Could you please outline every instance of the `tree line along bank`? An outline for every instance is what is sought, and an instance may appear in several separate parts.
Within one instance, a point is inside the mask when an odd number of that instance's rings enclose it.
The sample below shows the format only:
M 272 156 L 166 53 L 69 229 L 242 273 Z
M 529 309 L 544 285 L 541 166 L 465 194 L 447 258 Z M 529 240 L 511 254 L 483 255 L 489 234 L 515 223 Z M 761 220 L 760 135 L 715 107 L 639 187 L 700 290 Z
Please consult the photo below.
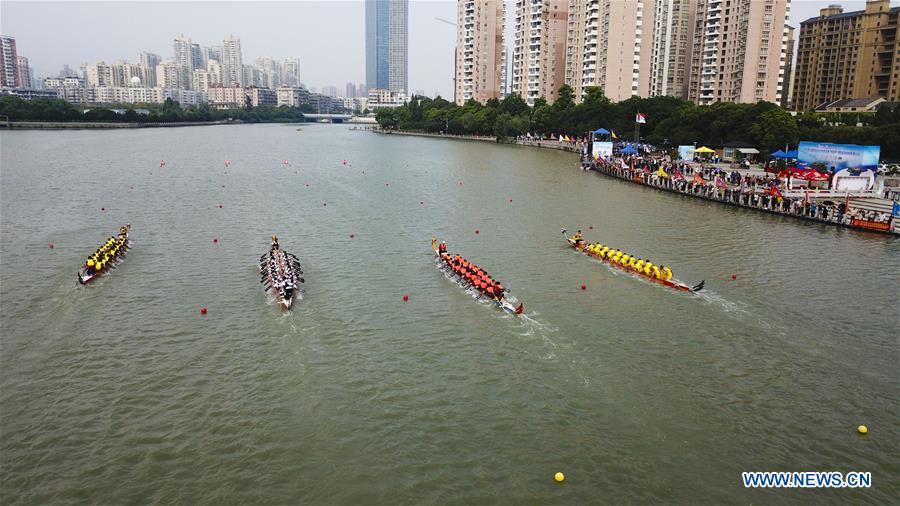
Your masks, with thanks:
M 540 97 L 530 108 L 519 95 L 510 95 L 501 100 L 492 99 L 483 104 L 472 100 L 461 106 L 439 97 L 433 99 L 415 96 L 403 107 L 376 110 L 376 118 L 380 126 L 385 129 L 513 138 L 524 134 L 581 136 L 600 127 L 612 130 L 619 140 L 634 140 L 635 115 L 640 112 L 646 115 L 648 123 L 640 125 L 640 137 L 643 142 L 667 149 L 689 144 L 719 146 L 736 141 L 750 143 L 766 154 L 788 146 L 795 147 L 800 140 L 881 146 L 882 157 L 887 160 L 900 158 L 900 107 L 892 109 L 883 107 L 875 113 L 826 113 L 803 112 L 794 116 L 777 105 L 769 102 L 746 104 L 722 102 L 703 107 L 675 97 L 662 96 L 649 98 L 634 97 L 615 103 L 605 97 L 601 88 L 594 87 L 586 90 L 584 102 L 574 103 L 572 88 L 564 84 L 559 91 L 559 97 L 552 105 Z

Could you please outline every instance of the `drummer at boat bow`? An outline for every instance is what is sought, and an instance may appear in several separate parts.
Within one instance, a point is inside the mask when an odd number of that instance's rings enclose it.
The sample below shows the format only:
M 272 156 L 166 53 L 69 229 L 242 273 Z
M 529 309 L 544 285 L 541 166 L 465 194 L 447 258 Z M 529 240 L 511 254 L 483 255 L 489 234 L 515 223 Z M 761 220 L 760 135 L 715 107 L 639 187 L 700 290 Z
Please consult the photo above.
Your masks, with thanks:
M 439 246 L 439 253 L 442 257 L 443 256 L 447 254 L 447 246 L 445 242 L 446 241 L 442 241 Z
M 572 239 L 576 245 L 583 243 L 584 241 L 583 235 L 581 230 L 579 229 L 572 237 Z

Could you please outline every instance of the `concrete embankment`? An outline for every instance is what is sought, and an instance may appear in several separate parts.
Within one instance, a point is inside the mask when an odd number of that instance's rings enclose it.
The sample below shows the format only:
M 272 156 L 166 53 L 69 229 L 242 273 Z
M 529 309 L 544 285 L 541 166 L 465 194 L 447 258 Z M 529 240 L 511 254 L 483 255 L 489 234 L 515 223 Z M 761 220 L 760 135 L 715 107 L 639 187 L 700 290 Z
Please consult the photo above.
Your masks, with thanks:
M 564 144 L 557 141 L 525 140 L 508 140 L 502 141 L 492 136 L 455 135 L 449 134 L 441 134 L 421 132 L 372 129 L 376 133 L 388 135 L 400 135 L 449 139 L 467 140 L 497 143 L 502 143 L 536 147 L 566 151 L 577 153 L 581 153 L 581 147 L 576 145 L 568 144 Z
M 32 121 L 12 121 L 8 122 L 0 122 L 0 128 L 15 129 L 107 129 L 140 128 L 176 127 L 193 126 L 201 126 L 231 124 L 238 124 L 242 122 L 230 121 L 190 122 L 143 123 L 109 122 L 54 122 Z

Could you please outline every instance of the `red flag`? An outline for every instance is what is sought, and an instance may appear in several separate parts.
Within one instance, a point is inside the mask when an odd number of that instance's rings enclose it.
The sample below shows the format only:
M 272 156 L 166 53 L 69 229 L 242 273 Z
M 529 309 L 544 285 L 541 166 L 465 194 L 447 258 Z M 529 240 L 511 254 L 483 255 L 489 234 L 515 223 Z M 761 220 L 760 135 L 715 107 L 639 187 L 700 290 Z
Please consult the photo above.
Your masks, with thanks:
M 518 307 L 516 309 L 516 314 L 522 314 L 523 310 L 523 303 L 520 303 Z
M 638 112 L 637 112 L 635 121 L 637 122 L 635 123 L 646 123 L 646 115 L 642 113 Z
M 699 174 L 695 173 L 693 177 L 693 182 L 696 184 L 705 185 L 706 181 Z

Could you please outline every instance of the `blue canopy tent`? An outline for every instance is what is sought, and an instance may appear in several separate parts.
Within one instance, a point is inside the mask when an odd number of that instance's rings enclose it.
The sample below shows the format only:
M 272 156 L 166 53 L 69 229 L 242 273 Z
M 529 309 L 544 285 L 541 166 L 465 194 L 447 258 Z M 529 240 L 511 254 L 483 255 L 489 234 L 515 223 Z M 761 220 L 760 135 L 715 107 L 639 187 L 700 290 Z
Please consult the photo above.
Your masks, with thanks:
M 610 134 L 610 131 L 603 128 L 596 129 L 593 133 L 601 135 L 606 135 Z
M 785 152 L 784 155 L 785 158 L 793 159 L 797 159 L 798 157 L 798 150 L 790 150 L 792 151 Z
M 626 155 L 630 155 L 638 153 L 637 152 L 637 151 L 631 144 L 620 151 L 620 154 Z
M 786 153 L 781 150 L 780 149 L 775 152 L 771 153 L 771 157 L 774 158 L 786 158 Z

